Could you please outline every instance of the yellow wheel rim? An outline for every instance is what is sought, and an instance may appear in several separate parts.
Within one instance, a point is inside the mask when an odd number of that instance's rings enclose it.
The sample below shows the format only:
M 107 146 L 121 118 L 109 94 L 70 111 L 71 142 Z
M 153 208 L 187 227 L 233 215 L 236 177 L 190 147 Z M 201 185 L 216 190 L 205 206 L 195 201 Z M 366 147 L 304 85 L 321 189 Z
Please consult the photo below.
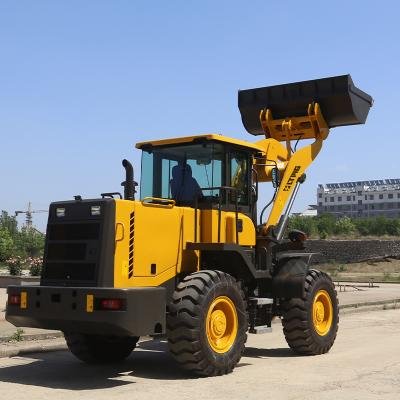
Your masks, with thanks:
M 313 312 L 313 324 L 316 332 L 321 336 L 325 336 L 329 331 L 332 325 L 333 319 L 333 307 L 331 298 L 327 291 L 323 290 L 319 290 L 316 294 L 313 303 L 312 314 Z
M 229 351 L 236 339 L 238 327 L 238 319 L 235 305 L 234 304 L 231 299 L 225 296 L 219 296 L 213 300 L 208 310 L 206 320 L 206 333 L 209 344 L 214 351 L 218 353 L 224 353 Z

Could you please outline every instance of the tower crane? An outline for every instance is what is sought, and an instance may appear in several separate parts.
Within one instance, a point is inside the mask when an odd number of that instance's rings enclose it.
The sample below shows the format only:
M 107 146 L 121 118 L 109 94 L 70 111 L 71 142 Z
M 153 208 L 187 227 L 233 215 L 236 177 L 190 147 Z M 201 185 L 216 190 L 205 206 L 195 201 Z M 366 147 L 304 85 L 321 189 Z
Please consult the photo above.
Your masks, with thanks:
M 25 214 L 26 216 L 25 222 L 27 228 L 32 228 L 33 226 L 33 218 L 32 214 L 35 213 L 39 213 L 48 212 L 48 210 L 34 210 L 33 211 L 31 202 L 28 202 L 28 205 L 27 210 L 19 210 L 15 211 L 15 215 L 16 217 L 20 214 Z

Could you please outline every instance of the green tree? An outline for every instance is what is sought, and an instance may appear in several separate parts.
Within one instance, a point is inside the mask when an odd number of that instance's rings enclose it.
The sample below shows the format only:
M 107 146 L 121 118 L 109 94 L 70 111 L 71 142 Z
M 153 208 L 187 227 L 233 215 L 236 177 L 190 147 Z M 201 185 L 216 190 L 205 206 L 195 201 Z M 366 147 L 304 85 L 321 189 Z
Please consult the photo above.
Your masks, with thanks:
M 45 237 L 42 233 L 38 231 L 34 228 L 23 227 L 18 234 L 17 246 L 20 254 L 24 256 L 35 257 L 42 256 L 44 247 Z
M 14 239 L 18 232 L 18 225 L 15 216 L 9 216 L 8 212 L 3 210 L 2 209 L 0 216 L 0 229 L 4 229 L 8 231 L 10 234 Z
M 3 228 L 0 228 L 0 261 L 4 261 L 8 259 L 8 258 L 12 256 L 14 249 L 14 242 L 12 237 L 8 230 Z

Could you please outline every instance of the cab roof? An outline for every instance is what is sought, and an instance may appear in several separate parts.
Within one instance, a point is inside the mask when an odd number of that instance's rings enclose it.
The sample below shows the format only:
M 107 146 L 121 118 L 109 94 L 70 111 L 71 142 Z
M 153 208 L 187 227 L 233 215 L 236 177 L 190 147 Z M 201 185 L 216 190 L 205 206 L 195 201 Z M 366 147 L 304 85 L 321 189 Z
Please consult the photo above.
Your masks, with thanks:
M 165 146 L 170 145 L 175 145 L 191 143 L 201 140 L 218 141 L 216 142 L 226 143 L 242 147 L 254 152 L 264 152 L 264 148 L 256 144 L 242 140 L 232 138 L 228 137 L 218 134 L 204 134 L 202 135 L 190 136 L 174 138 L 157 140 L 152 141 L 140 142 L 136 144 L 136 148 L 141 149 L 148 146 L 157 147 Z

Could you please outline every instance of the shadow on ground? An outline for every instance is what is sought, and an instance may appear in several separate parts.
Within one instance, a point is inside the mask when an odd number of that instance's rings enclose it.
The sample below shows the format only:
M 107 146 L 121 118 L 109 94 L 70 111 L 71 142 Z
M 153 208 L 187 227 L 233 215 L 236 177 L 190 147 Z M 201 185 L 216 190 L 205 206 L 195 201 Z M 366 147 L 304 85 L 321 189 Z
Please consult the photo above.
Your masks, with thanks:
M 262 348 L 246 347 L 243 357 L 256 358 L 284 358 L 289 357 L 293 358 L 298 356 L 289 348 L 284 348 L 268 349 Z
M 16 357 L 10 360 L 20 359 L 20 365 L 13 365 L 0 368 L 0 381 L 5 382 L 59 389 L 76 390 L 88 390 L 103 389 L 127 385 L 136 384 L 135 378 L 162 380 L 174 380 L 201 379 L 180 369 L 168 352 L 167 344 L 162 341 L 141 342 L 129 358 L 122 362 L 109 365 L 88 365 L 81 362 L 68 352 L 64 351 L 57 352 L 32 354 L 25 357 Z M 268 349 L 247 348 L 243 356 L 252 358 L 271 357 L 287 357 L 294 355 L 289 349 Z M 238 364 L 236 368 L 244 367 L 251 364 L 244 362 Z
M 160 342 L 142 342 L 125 361 L 113 364 L 101 365 L 88 365 L 77 360 L 73 355 L 65 351 L 46 353 L 40 353 L 14 358 L 22 360 L 20 365 L 7 366 L 0 369 L 0 381 L 59 389 L 80 390 L 103 389 L 132 384 L 136 383 L 135 378 L 143 377 L 149 379 L 169 380 L 182 379 L 191 379 L 195 378 L 180 369 L 167 351 L 166 343 Z

